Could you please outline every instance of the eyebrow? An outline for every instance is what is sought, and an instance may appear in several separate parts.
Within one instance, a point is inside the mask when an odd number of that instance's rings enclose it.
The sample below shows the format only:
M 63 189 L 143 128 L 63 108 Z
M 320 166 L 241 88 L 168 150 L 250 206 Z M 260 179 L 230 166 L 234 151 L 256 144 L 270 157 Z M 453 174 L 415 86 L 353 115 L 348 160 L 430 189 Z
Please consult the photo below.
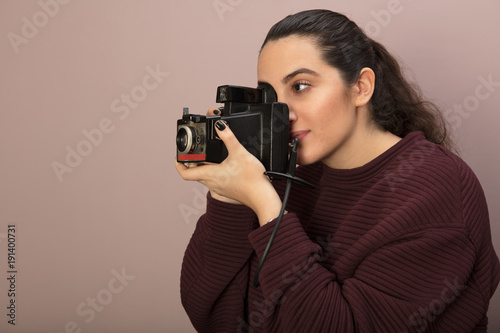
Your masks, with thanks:
M 282 79 L 282 83 L 285 85 L 296 76 L 300 74 L 309 74 L 315 76 L 319 76 L 319 73 L 307 68 L 300 68 L 287 75 Z M 261 81 L 259 81 L 258 84 L 265 84 L 265 82 Z
M 320 75 L 316 72 L 310 69 L 306 68 L 301 68 L 289 74 L 282 79 L 283 84 L 285 84 L 285 85 L 292 79 L 296 76 L 300 74 L 310 74 L 315 76 L 319 76 Z

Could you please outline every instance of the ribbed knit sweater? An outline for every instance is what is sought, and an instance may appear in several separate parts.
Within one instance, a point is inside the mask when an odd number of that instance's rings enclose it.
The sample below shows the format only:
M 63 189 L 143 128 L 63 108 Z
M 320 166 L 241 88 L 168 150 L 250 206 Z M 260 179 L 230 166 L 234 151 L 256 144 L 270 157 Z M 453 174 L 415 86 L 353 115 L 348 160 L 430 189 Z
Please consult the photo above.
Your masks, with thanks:
M 460 158 L 443 148 L 427 141 L 419 131 L 409 134 L 394 146 L 364 166 L 347 170 L 332 169 L 321 163 L 299 167 L 296 175 L 316 185 L 313 190 L 295 185 L 292 190 L 285 215 L 260 274 L 260 285 L 254 289 L 252 282 L 258 262 L 263 253 L 276 222 L 270 222 L 260 228 L 254 213 L 247 207 L 223 203 L 208 196 L 207 211 L 199 220 L 184 257 L 181 280 L 181 295 L 183 304 L 195 328 L 200 332 L 473 332 L 486 332 L 488 303 L 500 280 L 500 265 L 492 245 L 486 200 L 479 182 L 469 167 Z M 283 193 L 284 183 L 277 181 L 275 185 L 279 194 Z

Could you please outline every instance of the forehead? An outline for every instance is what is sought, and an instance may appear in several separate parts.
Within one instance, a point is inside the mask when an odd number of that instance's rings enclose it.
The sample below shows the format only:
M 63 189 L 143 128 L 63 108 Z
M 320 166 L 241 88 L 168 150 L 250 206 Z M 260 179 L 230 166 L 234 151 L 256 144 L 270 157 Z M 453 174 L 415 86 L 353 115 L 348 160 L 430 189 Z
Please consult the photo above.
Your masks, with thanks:
M 321 55 L 316 43 L 312 37 L 298 36 L 291 36 L 268 42 L 261 51 L 258 62 L 258 73 L 259 79 L 264 79 L 269 76 L 281 75 L 285 75 L 300 68 L 319 68 L 328 65 L 322 60 Z

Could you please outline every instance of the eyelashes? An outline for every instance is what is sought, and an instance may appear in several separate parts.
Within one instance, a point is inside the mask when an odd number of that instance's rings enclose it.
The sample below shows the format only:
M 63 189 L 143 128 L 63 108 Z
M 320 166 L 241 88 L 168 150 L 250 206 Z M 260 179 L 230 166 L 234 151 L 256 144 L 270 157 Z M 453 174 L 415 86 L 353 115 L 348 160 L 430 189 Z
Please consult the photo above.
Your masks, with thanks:
M 293 93 L 302 93 L 306 91 L 310 88 L 311 85 L 310 82 L 301 80 L 295 82 L 291 85 L 291 89 Z

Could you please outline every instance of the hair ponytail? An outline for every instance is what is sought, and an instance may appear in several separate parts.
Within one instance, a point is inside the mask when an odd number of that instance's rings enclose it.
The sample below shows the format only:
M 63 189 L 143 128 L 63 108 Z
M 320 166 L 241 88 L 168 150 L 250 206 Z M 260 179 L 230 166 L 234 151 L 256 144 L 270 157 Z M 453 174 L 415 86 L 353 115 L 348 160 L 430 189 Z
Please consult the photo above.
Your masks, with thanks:
M 447 133 L 445 120 L 438 108 L 433 104 L 423 100 L 420 91 L 406 80 L 397 61 L 387 50 L 383 45 L 371 39 L 353 22 L 341 14 L 327 10 L 310 10 L 291 15 L 274 25 L 268 33 L 262 47 L 269 42 L 293 35 L 306 36 L 314 38 L 318 45 L 326 62 L 340 71 L 342 77 L 347 86 L 356 82 L 362 69 L 367 66 L 375 72 L 375 89 L 370 102 L 373 121 L 382 128 L 398 136 L 403 137 L 410 132 L 417 131 L 423 132 L 427 140 L 441 145 L 451 149 L 452 145 Z
M 422 131 L 427 140 L 451 148 L 451 143 L 447 133 L 446 122 L 439 109 L 436 105 L 423 99 L 418 87 L 411 85 L 404 77 L 398 62 L 387 50 L 383 45 L 373 40 L 369 40 L 374 53 L 375 59 L 373 69 L 375 73 L 376 81 L 374 93 L 371 100 L 373 120 L 384 129 L 396 135 L 402 137 L 411 132 L 416 131 Z

